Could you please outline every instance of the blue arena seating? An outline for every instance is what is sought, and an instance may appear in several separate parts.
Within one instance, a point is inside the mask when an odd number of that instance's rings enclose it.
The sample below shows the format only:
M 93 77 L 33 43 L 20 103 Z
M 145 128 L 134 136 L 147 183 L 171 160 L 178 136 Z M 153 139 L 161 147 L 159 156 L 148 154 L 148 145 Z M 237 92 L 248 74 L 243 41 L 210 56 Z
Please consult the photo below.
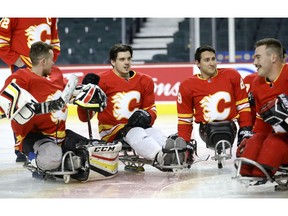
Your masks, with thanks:
M 59 18 L 58 27 L 61 44 L 61 53 L 56 63 L 57 65 L 86 64 L 107 64 L 109 60 L 109 50 L 112 45 L 122 41 L 122 18 Z M 282 41 L 284 47 L 288 47 L 288 41 L 286 38 L 288 34 L 288 18 L 235 18 L 235 31 L 236 51 L 254 51 L 254 43 L 259 39 L 266 37 L 274 37 Z M 179 25 L 179 30 L 173 36 L 173 42 L 167 44 L 167 54 L 156 54 L 148 63 L 167 62 L 189 62 L 190 44 L 189 18 L 185 18 Z M 228 51 L 228 18 L 215 18 L 216 24 L 216 48 L 217 52 L 224 52 Z M 200 45 L 205 44 L 212 45 L 212 18 L 200 18 Z M 142 24 L 148 18 L 126 18 L 126 42 L 132 44 L 135 33 L 139 31 Z M 0 59 L 0 67 L 5 65 Z

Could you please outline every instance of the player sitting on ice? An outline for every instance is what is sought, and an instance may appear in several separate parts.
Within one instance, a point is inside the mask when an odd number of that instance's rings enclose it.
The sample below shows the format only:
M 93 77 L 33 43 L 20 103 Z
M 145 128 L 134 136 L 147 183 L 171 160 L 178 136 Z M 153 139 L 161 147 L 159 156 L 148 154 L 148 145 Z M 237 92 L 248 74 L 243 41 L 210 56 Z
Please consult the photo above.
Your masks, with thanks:
M 41 173 L 45 175 L 50 172 L 59 170 L 62 164 L 62 154 L 72 150 L 75 154 L 70 165 L 77 165 L 77 171 L 73 177 L 81 181 L 86 181 L 89 176 L 89 162 L 102 165 L 105 171 L 106 164 L 95 160 L 91 157 L 96 154 L 101 153 L 107 149 L 102 149 L 99 142 L 88 143 L 87 139 L 73 132 L 66 129 L 66 122 L 68 111 L 67 104 L 70 100 L 78 82 L 77 76 L 71 75 L 66 86 L 61 70 L 54 66 L 52 46 L 40 41 L 32 44 L 30 52 L 30 56 L 32 63 L 32 68 L 21 69 L 9 76 L 0 92 L 0 111 L 11 121 L 11 125 L 17 139 L 15 149 L 26 154 L 30 161 L 29 166 L 35 161 L 33 170 Z M 76 95 L 75 102 L 87 92 L 93 93 L 90 97 L 92 106 L 96 111 L 100 111 L 104 109 L 106 105 L 106 96 L 97 85 L 88 84 L 82 86 Z M 118 163 L 117 157 L 119 150 L 115 147 L 116 157 L 113 151 L 113 162 Z M 112 174 L 117 172 L 117 166 L 110 166 Z M 95 166 L 95 171 L 103 170 Z
M 169 139 L 158 129 L 153 126 L 156 116 L 156 107 L 154 101 L 154 88 L 153 80 L 149 77 L 141 73 L 130 70 L 132 53 L 132 49 L 129 45 L 117 44 L 110 49 L 110 58 L 113 69 L 100 74 L 100 79 L 94 74 L 87 74 L 85 78 L 90 80 L 89 83 L 97 84 L 99 81 L 99 87 L 103 90 L 107 97 L 107 108 L 101 112 L 97 114 L 99 130 L 101 139 L 109 142 L 118 141 L 126 143 L 140 156 L 151 162 L 157 168 L 163 171 L 172 171 L 173 165 L 182 165 L 185 161 L 185 157 L 186 143 L 181 137 L 176 140 Z M 95 113 L 89 112 L 89 116 L 83 107 L 77 106 L 78 116 L 81 121 L 86 122 L 93 117 Z M 177 156 L 175 149 L 179 150 Z M 121 76 L 125 74 L 127 77 Z
M 251 138 L 243 140 L 243 141 L 238 148 L 237 153 L 237 157 L 246 158 L 256 162 L 258 165 L 263 167 L 266 172 L 267 173 L 263 173 L 260 169 L 255 166 L 251 164 L 242 164 L 240 171 L 241 176 L 266 177 L 272 177 L 278 171 L 280 166 L 288 164 L 288 138 L 287 134 L 288 130 L 288 96 L 284 94 L 280 94 L 274 99 L 262 106 L 260 114 L 263 121 L 261 129 L 262 128 L 272 132 L 265 133 L 255 132 Z M 258 116 L 256 121 L 261 120 Z M 259 122 L 257 126 L 261 125 Z
M 148 160 L 157 168 L 163 171 L 172 171 L 172 165 L 181 165 L 185 161 L 185 157 L 184 152 L 186 148 L 186 144 L 183 139 L 179 138 L 177 140 L 169 139 L 162 133 L 159 129 L 151 127 L 151 118 L 150 114 L 146 111 L 141 109 L 137 109 L 128 119 L 121 120 L 124 122 L 116 125 L 121 126 L 122 129 L 117 132 L 115 138 L 110 142 L 116 142 L 120 141 L 122 143 L 127 144 L 133 149 L 142 157 Z M 96 112 L 91 111 L 89 108 L 89 104 L 85 105 L 85 103 L 81 101 L 77 101 L 76 104 L 78 104 L 78 114 L 81 121 L 89 121 L 90 118 L 94 116 Z M 85 76 L 82 82 L 82 84 L 90 83 L 94 84 L 98 84 L 100 79 L 98 75 L 90 73 Z M 179 152 L 178 160 L 175 151 L 175 147 Z M 83 95 L 81 100 L 85 101 L 85 95 Z M 100 113 L 105 115 L 106 110 Z M 87 110 L 89 110 L 89 120 L 88 115 Z M 127 124 L 122 124 L 125 122 Z M 109 101 L 108 104 L 109 107 Z
M 60 142 L 53 137 L 43 133 L 41 130 L 37 129 L 37 123 L 48 125 L 47 116 L 49 120 L 51 114 L 63 111 L 62 108 L 66 109 L 66 105 L 59 100 L 49 101 L 41 106 L 33 96 L 14 82 L 12 82 L 1 92 L 0 103 L 1 107 L 9 119 L 13 121 L 14 128 L 28 130 L 19 145 L 19 149 L 28 157 L 29 161 L 25 166 L 31 169 L 44 177 L 48 174 L 58 173 L 58 176 L 63 174 L 67 171 L 77 170 L 71 177 L 81 181 L 86 181 L 89 179 L 96 179 L 114 176 L 118 171 L 118 156 L 122 146 L 121 143 L 108 143 L 97 140 L 90 140 L 70 130 L 66 129 L 64 139 Z M 75 99 L 76 103 L 83 94 L 87 95 L 87 92 L 93 93 L 86 97 L 86 102 L 89 103 L 89 108 L 97 113 L 106 107 L 106 96 L 97 85 L 88 84 L 81 87 L 81 90 L 77 90 L 78 94 Z M 72 163 L 69 157 L 63 159 L 63 154 L 69 151 L 73 151 Z M 64 170 L 61 170 L 61 166 L 64 161 Z M 60 133 L 56 128 L 55 134 Z M 36 128 L 30 130 L 34 124 Z M 91 168 L 93 170 L 92 175 L 90 172 Z M 46 107 L 44 110 L 39 107 Z M 64 98 L 63 93 L 60 98 Z M 38 118 L 41 114 L 42 118 Z

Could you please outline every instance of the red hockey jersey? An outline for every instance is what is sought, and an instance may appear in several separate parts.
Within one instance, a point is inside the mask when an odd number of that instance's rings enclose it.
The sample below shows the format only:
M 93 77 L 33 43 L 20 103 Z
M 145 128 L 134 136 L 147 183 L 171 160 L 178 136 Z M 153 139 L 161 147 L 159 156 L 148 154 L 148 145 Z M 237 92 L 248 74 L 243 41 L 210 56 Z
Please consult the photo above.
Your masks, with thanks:
M 204 123 L 218 121 L 237 119 L 240 127 L 247 126 L 251 126 L 251 117 L 250 108 L 248 100 L 248 97 L 245 86 L 240 74 L 235 69 L 229 68 L 220 68 L 214 77 L 207 79 L 201 79 L 200 74 L 196 74 L 184 81 L 180 84 L 177 102 L 178 122 L 178 135 L 188 141 L 190 141 L 193 127 L 192 126 L 193 120 L 197 123 Z
M 114 139 L 118 131 L 123 128 L 125 124 L 127 124 L 129 118 L 135 110 L 139 109 L 143 109 L 149 112 L 151 116 L 151 124 L 152 126 L 156 118 L 156 108 L 155 104 L 154 83 L 151 77 L 145 74 L 133 71 L 129 72 L 134 74 L 129 79 L 125 79 L 120 77 L 115 74 L 113 70 L 109 70 L 101 73 L 99 73 L 100 79 L 99 83 L 99 87 L 104 91 L 107 97 L 107 105 L 106 109 L 102 112 L 98 113 L 98 122 L 100 137 L 104 140 L 110 142 Z M 85 121 L 85 117 L 87 115 L 82 108 L 78 107 L 78 114 L 80 120 Z
M 30 48 L 33 43 L 38 41 L 42 41 L 48 44 L 52 44 L 54 48 L 53 47 L 54 57 L 54 61 L 56 61 L 60 53 L 60 42 L 58 34 L 57 23 L 57 18 L 3 18 L 0 22 L 0 58 L 9 66 L 13 65 L 20 55 L 24 63 L 29 67 L 31 67 L 31 61 L 29 57 Z
M 14 73 L 6 79 L 5 84 L 2 90 L 15 79 L 17 84 L 22 88 L 28 91 L 38 102 L 42 102 L 57 99 L 59 98 L 65 86 L 62 73 L 59 68 L 53 66 L 51 72 L 50 76 L 46 78 L 38 75 L 32 72 L 28 68 L 20 69 Z M 64 139 L 66 135 L 65 130 L 65 124 L 68 112 L 67 107 L 66 107 L 60 111 L 55 112 L 41 115 L 36 115 L 29 121 L 23 125 L 19 124 L 12 120 L 11 125 L 17 139 L 15 146 L 15 150 L 22 150 L 22 142 L 23 140 L 29 132 L 42 132 L 43 134 L 55 139 L 56 142 L 60 144 Z
M 271 126 L 267 123 L 264 122 L 259 116 L 261 108 L 264 105 L 269 101 L 277 97 L 279 94 L 284 93 L 288 96 L 288 90 L 287 86 L 288 82 L 288 64 L 284 64 L 282 69 L 281 72 L 277 78 L 274 82 L 269 82 L 266 78 L 258 76 L 258 77 L 254 79 L 252 84 L 251 86 L 251 90 L 254 96 L 256 104 L 256 111 L 258 115 L 256 117 L 255 125 L 253 129 L 254 132 L 259 132 L 268 133 L 272 131 L 273 130 Z M 276 128 L 275 132 L 286 132 L 279 128 L 279 131 Z

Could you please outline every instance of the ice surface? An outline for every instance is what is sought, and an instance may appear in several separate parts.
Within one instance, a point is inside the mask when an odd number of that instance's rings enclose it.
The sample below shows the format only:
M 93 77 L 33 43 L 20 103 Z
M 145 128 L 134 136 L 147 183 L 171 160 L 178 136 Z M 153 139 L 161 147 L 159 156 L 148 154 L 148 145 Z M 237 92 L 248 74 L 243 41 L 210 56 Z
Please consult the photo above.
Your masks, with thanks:
M 9 121 L 5 119 L 0 121 L 1 140 L 0 151 L 1 155 L 0 160 L 0 190 L 1 206 L 7 207 L 6 202 L 13 205 L 7 208 L 9 210 L 13 209 L 14 204 L 28 206 L 36 206 L 46 205 L 46 198 L 73 198 L 68 201 L 71 207 L 78 205 L 82 206 L 87 204 L 92 212 L 96 211 L 96 206 L 101 207 L 107 206 L 109 213 L 114 211 L 119 214 L 119 207 L 125 211 L 125 208 L 129 209 L 135 207 L 139 212 L 138 207 L 154 215 L 150 208 L 146 209 L 143 205 L 156 205 L 156 208 L 160 208 L 163 212 L 167 211 L 170 216 L 174 211 L 179 213 L 176 209 L 180 206 L 184 207 L 186 213 L 193 212 L 199 212 L 215 214 L 222 211 L 226 216 L 226 210 L 232 208 L 238 208 L 239 204 L 243 202 L 248 205 L 255 200 L 259 208 L 259 198 L 261 203 L 264 203 L 262 198 L 288 198 L 288 191 L 280 192 L 274 191 L 274 183 L 269 183 L 255 187 L 246 187 L 237 181 L 232 179 L 236 172 L 233 163 L 234 155 L 232 159 L 226 161 L 223 169 L 217 169 L 217 162 L 210 159 L 195 164 L 189 169 L 177 175 L 170 173 L 164 173 L 151 166 L 145 165 L 145 173 L 131 173 L 124 170 L 124 166 L 119 162 L 120 166 L 118 175 L 113 178 L 105 180 L 82 183 L 75 181 L 66 184 L 62 182 L 54 181 L 43 181 L 32 178 L 31 172 L 22 167 L 22 163 L 16 163 L 13 147 L 13 137 Z M 165 115 L 160 115 L 156 121 L 156 127 L 159 127 L 168 135 L 176 132 L 176 128 L 177 120 L 175 116 Z M 68 128 L 73 130 L 84 136 L 88 137 L 88 127 L 86 123 L 81 123 L 76 117 L 69 117 L 67 124 Z M 198 156 L 210 154 L 212 157 L 214 152 L 206 148 L 204 144 L 199 138 L 196 133 L 195 137 L 198 141 Z M 92 124 L 94 138 L 99 138 L 97 128 L 97 120 L 93 119 Z M 48 200 L 50 208 L 59 205 L 59 199 Z M 30 199 L 18 199 L 20 198 L 39 198 L 31 204 Z M 278 206 L 280 199 L 273 199 L 273 203 L 276 200 Z M 70 210 L 73 214 L 81 210 Z M 208 199 L 194 199 L 197 198 L 212 198 L 212 200 Z M 118 206 L 118 212 L 112 207 Z M 271 206 L 272 200 L 268 199 Z M 232 153 L 235 154 L 235 146 Z M 83 198 L 97 198 L 95 199 L 85 199 Z M 233 198 L 247 198 L 245 199 L 235 199 Z M 64 207 L 61 203 L 59 208 Z M 65 201 L 65 205 L 67 208 L 67 201 Z M 257 198 L 257 199 L 247 199 L 248 198 Z M 53 213 L 57 212 L 54 208 Z

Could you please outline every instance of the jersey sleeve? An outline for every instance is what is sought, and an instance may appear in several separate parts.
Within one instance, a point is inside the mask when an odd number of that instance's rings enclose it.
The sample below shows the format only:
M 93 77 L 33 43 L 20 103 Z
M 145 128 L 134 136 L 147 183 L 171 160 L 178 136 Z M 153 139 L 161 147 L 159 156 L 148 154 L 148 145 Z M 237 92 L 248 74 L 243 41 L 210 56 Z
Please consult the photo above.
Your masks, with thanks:
M 233 70 L 234 72 L 232 78 L 233 87 L 234 91 L 234 96 L 236 101 L 236 107 L 239 114 L 239 118 L 238 122 L 240 127 L 248 126 L 252 126 L 252 121 L 251 110 L 248 98 L 248 94 L 246 90 L 246 87 L 244 83 L 243 79 L 236 69 L 235 71 Z
M 192 98 L 192 93 L 190 89 L 187 85 L 190 85 L 187 81 L 180 84 L 177 100 L 177 104 L 178 122 L 178 136 L 182 137 L 185 141 L 190 141 L 192 133 L 193 125 L 192 126 L 193 120 L 193 112 L 194 106 Z
M 143 87 L 143 92 L 142 90 L 143 98 L 142 96 L 143 101 L 142 105 L 142 109 L 146 110 L 151 116 L 151 125 L 153 125 L 157 117 L 157 111 L 155 103 L 155 102 L 154 83 L 152 79 L 153 78 L 147 77 L 149 76 L 144 76 L 144 79 L 141 80 L 141 83 Z
M 0 22 L 0 58 L 9 66 L 14 64 L 19 57 L 20 55 L 16 52 L 11 49 L 11 45 L 10 45 L 12 34 L 12 30 L 16 24 L 15 23 L 17 22 L 15 18 L 10 18 L 4 17 L 6 18 L 2 18 Z

